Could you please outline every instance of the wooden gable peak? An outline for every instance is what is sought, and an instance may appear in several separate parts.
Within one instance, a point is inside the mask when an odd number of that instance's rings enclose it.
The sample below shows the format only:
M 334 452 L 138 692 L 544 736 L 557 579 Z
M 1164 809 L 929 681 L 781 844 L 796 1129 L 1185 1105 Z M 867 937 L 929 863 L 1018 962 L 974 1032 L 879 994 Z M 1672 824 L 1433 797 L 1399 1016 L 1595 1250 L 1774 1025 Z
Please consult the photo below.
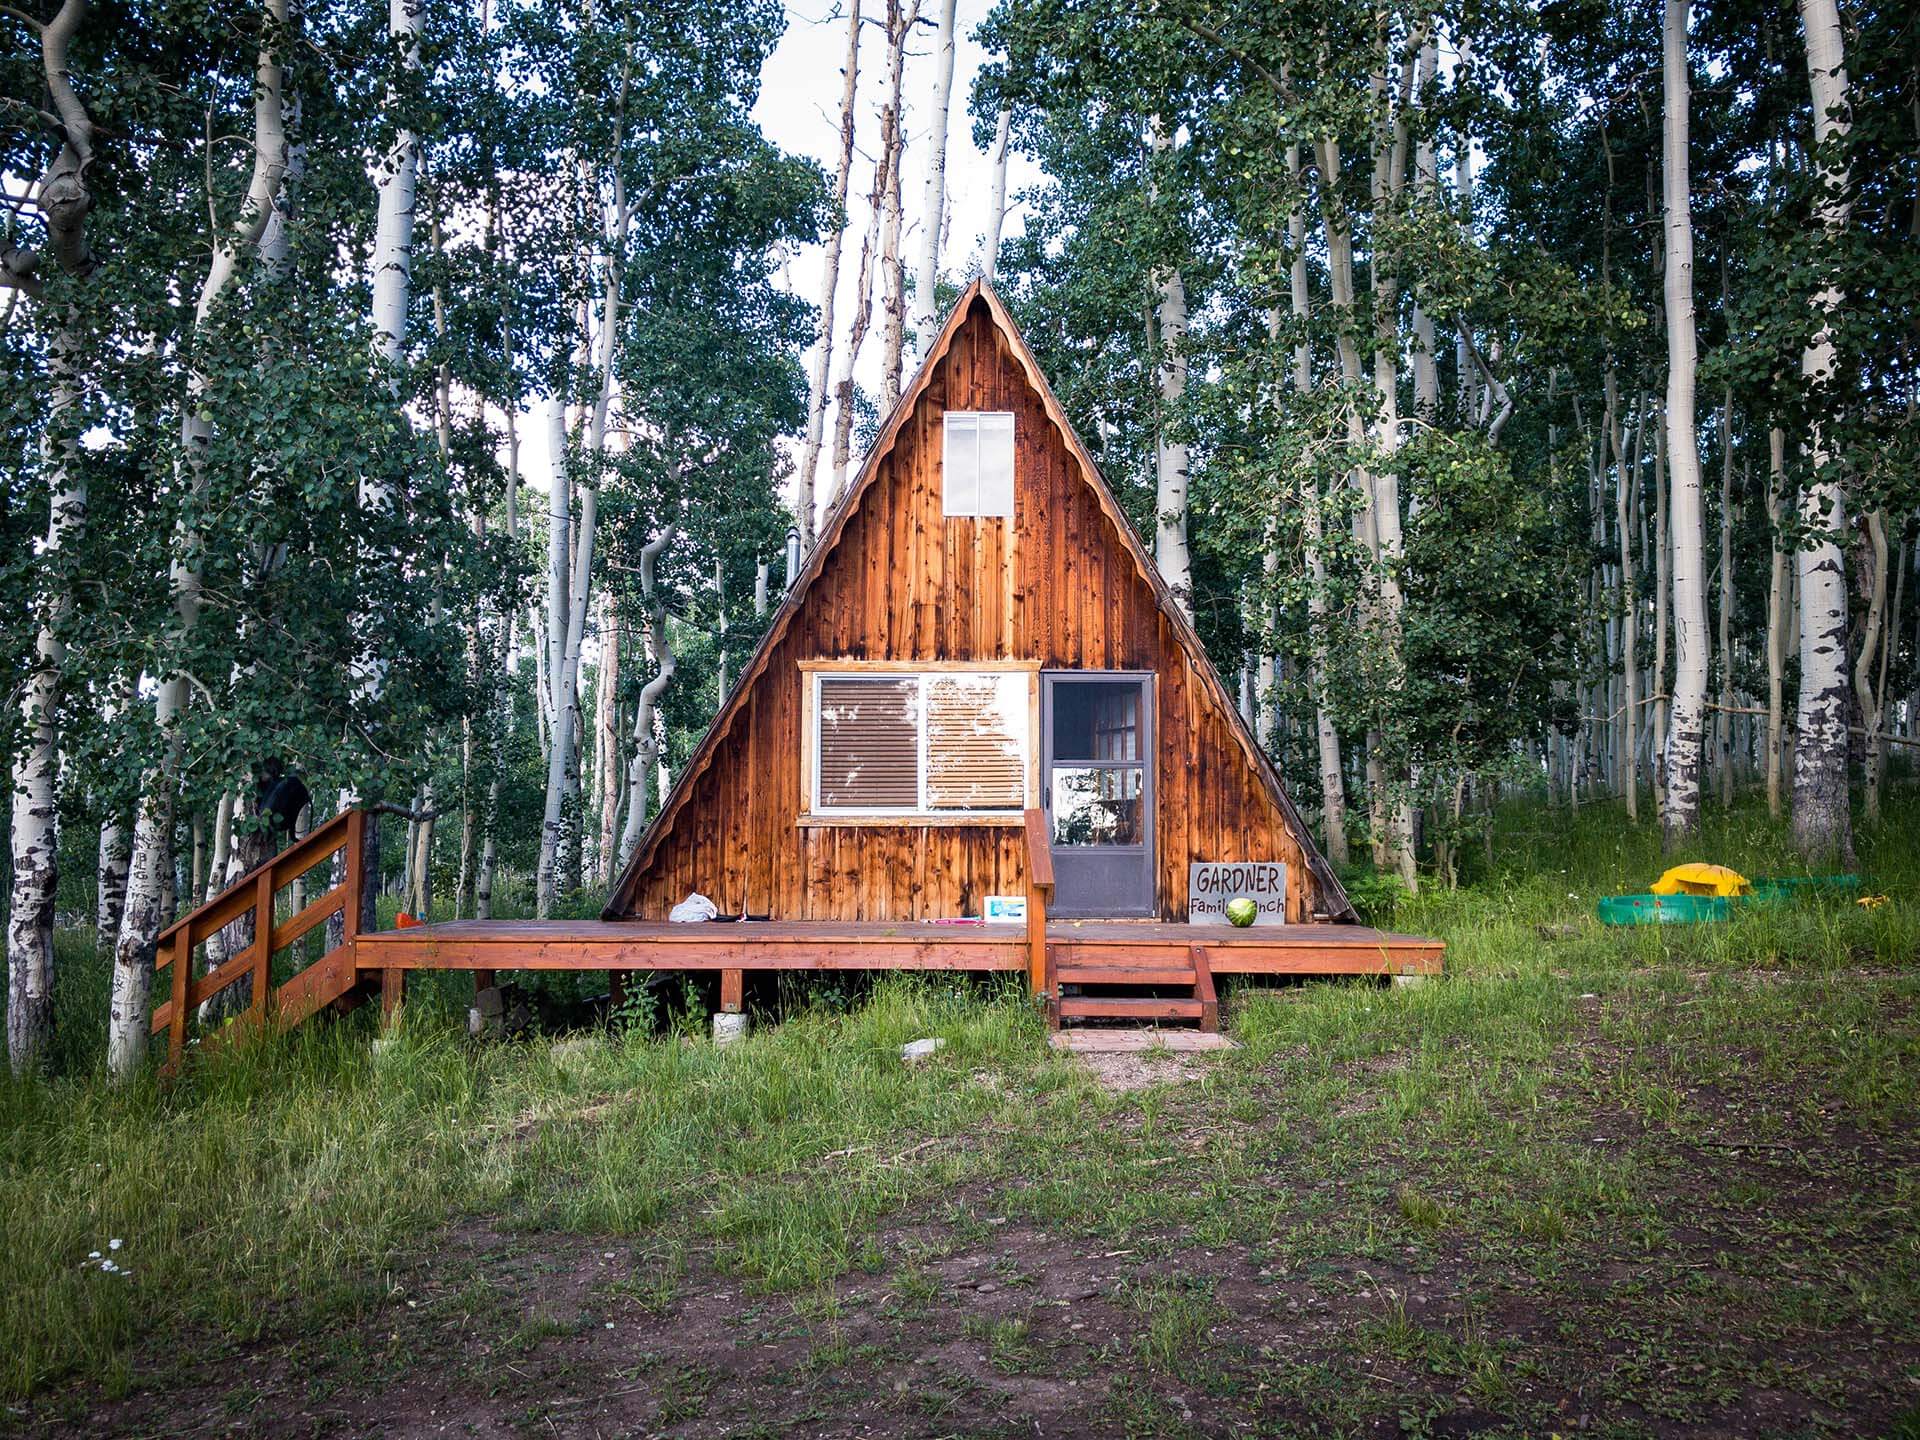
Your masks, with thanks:
M 1174 632 L 1189 666 L 1224 717 L 1224 721 L 1308 860 L 1327 916 L 1338 921 L 1357 922 L 1357 912 L 1227 690 L 1184 610 L 1179 606 L 1143 542 L 1066 415 L 1019 328 L 991 284 L 977 277 L 961 292 L 937 336 L 879 432 L 855 476 L 830 509 L 813 548 L 702 739 L 627 862 L 602 912 L 605 920 L 623 919 L 641 878 L 663 838 L 671 831 L 698 781 L 736 721 L 749 693 L 800 610 L 906 423 L 977 301 L 982 303 L 1093 492 Z

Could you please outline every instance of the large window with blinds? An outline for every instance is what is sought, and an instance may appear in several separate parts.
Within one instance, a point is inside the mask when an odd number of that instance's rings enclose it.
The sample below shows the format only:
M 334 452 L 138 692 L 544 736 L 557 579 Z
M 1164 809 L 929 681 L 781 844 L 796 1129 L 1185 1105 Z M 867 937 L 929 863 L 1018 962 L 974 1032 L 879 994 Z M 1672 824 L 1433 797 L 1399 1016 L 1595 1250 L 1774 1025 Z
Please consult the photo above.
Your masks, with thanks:
M 1028 803 L 1031 748 L 1032 673 L 1026 671 L 840 672 L 821 670 L 811 674 L 811 811 L 820 816 L 1017 816 Z

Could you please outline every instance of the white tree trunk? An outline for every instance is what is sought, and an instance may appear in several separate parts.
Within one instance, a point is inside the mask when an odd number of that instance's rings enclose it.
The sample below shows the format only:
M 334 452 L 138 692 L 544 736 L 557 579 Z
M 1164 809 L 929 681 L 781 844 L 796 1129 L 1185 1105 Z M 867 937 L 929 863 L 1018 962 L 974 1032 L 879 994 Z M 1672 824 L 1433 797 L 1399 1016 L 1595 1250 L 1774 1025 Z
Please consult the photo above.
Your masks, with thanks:
M 417 133 L 403 126 L 396 128 L 390 149 L 377 162 L 375 177 L 377 196 L 376 229 L 372 261 L 372 318 L 377 356 L 395 373 L 404 362 L 411 285 L 411 262 L 420 143 Z M 421 63 L 419 36 L 424 0 L 389 0 L 389 37 L 400 48 L 405 68 L 416 71 Z
M 1732 541 L 1733 517 L 1732 386 L 1724 387 L 1720 418 L 1722 461 L 1720 486 L 1719 545 L 1718 647 L 1720 654 L 1720 706 L 1717 751 L 1720 797 L 1723 808 L 1733 805 L 1735 785 L 1734 743 L 1735 735 L 1735 700 L 1732 629 L 1735 594 Z
M 845 211 L 854 152 L 861 12 L 860 0 L 850 0 L 843 94 L 840 116 L 840 148 L 834 183 L 834 223 L 827 239 L 814 353 L 810 367 L 806 436 L 796 480 L 795 509 L 804 551 L 812 551 L 816 530 L 816 477 L 823 444 L 835 321 L 835 304 L 846 225 Z
M 100 829 L 97 855 L 96 943 L 103 950 L 110 946 L 117 935 L 124 902 L 130 854 L 129 834 L 117 816 L 104 821 Z
M 1165 268 L 1156 278 L 1158 294 L 1156 325 L 1159 354 L 1157 361 L 1159 412 L 1156 422 L 1156 509 L 1155 560 L 1179 607 L 1192 619 L 1193 611 L 1191 560 L 1187 530 L 1189 466 L 1188 445 L 1177 437 L 1185 422 L 1180 414 L 1188 373 L 1185 339 L 1188 320 L 1186 293 L 1178 265 Z M 1170 154 L 1176 144 L 1157 115 L 1149 121 L 1149 145 L 1156 155 Z
M 1693 238 L 1690 214 L 1688 28 L 1689 0 L 1666 0 L 1663 29 L 1663 174 L 1665 253 L 1664 295 L 1668 350 L 1666 425 L 1676 658 L 1664 769 L 1666 797 L 1661 819 L 1669 846 L 1698 833 L 1709 663 L 1703 509 L 1696 418 L 1696 345 L 1693 291 Z
M 918 9 L 918 0 L 904 11 L 899 0 L 886 0 L 887 88 L 881 111 L 872 185 L 868 198 L 869 220 L 862 244 L 849 336 L 833 390 L 835 415 L 830 502 L 837 503 L 846 485 L 850 466 L 855 394 L 854 370 L 871 324 L 875 271 L 884 242 L 884 224 L 900 155 L 899 129 L 901 124 L 905 33 Z M 898 395 L 897 357 L 890 368 L 883 367 L 883 378 L 891 373 Z
M 992 153 L 990 158 L 992 178 L 990 207 L 982 261 L 982 277 L 989 285 L 994 281 L 1006 210 L 1011 112 L 1004 103 L 999 110 Z
M 1412 309 L 1414 396 L 1416 414 L 1424 423 L 1433 424 L 1439 405 L 1439 381 L 1434 349 L 1436 339 L 1433 321 L 1416 299 Z M 1437 170 L 1431 134 L 1423 124 L 1415 149 L 1414 189 L 1416 202 L 1424 207 L 1432 205 L 1438 193 Z M 1421 47 L 1415 86 L 1411 99 L 1414 106 L 1424 106 L 1437 72 L 1437 43 L 1430 39 Z
M 911 321 L 914 332 L 914 357 L 916 365 L 926 357 L 939 322 L 936 293 L 942 239 L 945 223 L 947 144 L 955 54 L 955 22 L 956 0 L 939 0 L 935 54 L 936 67 L 932 95 L 927 170 L 922 199 L 923 235 L 914 282 Z
M 889 414 L 897 403 L 901 392 L 906 312 L 905 278 L 901 251 L 903 222 L 902 173 L 905 150 L 904 112 L 900 103 L 906 43 L 918 19 L 920 0 L 913 0 L 903 9 L 893 0 L 889 5 L 889 39 L 890 91 L 894 120 L 891 135 L 882 138 L 891 144 L 882 203 L 882 221 L 880 241 L 880 286 L 883 315 L 882 411 Z
M 1865 732 L 1864 812 L 1869 823 L 1880 819 L 1880 762 L 1885 746 L 1878 738 L 1884 725 L 1884 682 L 1875 684 L 1876 660 L 1880 660 L 1879 673 L 1884 677 L 1883 647 L 1889 648 L 1887 618 L 1889 596 L 1888 573 L 1889 552 L 1885 511 L 1868 510 L 1862 517 L 1864 531 L 1862 564 L 1872 567 L 1868 585 L 1868 608 L 1854 665 L 1854 690 Z
M 657 589 L 657 561 L 677 535 L 677 524 L 669 524 L 642 548 L 639 565 L 642 600 L 646 615 L 645 643 L 656 670 L 643 686 L 637 705 L 627 784 L 627 812 L 620 844 L 620 865 L 624 867 L 645 830 L 647 771 L 662 759 L 657 720 L 659 701 L 672 680 L 678 664 L 667 633 L 665 604 Z
M 88 499 L 77 434 L 87 336 L 79 314 L 67 306 L 48 328 L 45 367 L 49 394 L 42 457 L 49 493 L 49 525 L 42 557 L 52 578 L 35 603 L 35 643 L 31 670 L 19 693 L 20 715 L 12 775 L 11 892 L 8 925 L 8 1052 L 13 1073 L 23 1074 L 42 1066 L 53 1034 L 53 933 L 58 876 L 57 818 L 58 712 L 66 652 L 62 629 L 72 604 L 62 553 L 81 539 Z M 64 0 L 52 18 L 38 28 L 42 77 L 63 141 L 38 186 L 38 202 L 46 230 L 46 246 L 67 276 L 84 281 L 96 268 L 85 223 L 92 203 L 87 174 L 93 158 L 91 118 L 71 85 L 70 46 L 86 14 L 86 0 Z M 14 245 L 9 228 L 0 238 L 0 288 L 16 288 L 38 298 L 37 253 Z
M 176 672 L 162 679 L 155 696 L 156 731 L 162 738 L 161 762 L 145 771 L 135 825 L 126 900 L 116 943 L 108 1055 L 109 1074 L 118 1082 L 131 1077 L 144 1057 L 154 942 L 167 917 L 161 894 L 172 851 L 169 816 L 183 756 L 176 732 L 189 704 L 188 677 Z M 253 158 L 248 187 L 231 227 L 213 236 L 211 260 L 195 301 L 194 329 L 206 321 L 237 274 L 242 252 L 267 247 L 266 259 L 283 256 L 288 239 L 284 220 L 275 228 L 276 203 L 286 181 L 289 163 L 283 92 L 283 67 L 276 47 L 285 44 L 288 19 L 286 0 L 266 0 L 262 14 L 263 42 L 255 58 Z M 196 497 L 206 490 L 205 454 L 212 438 L 213 418 L 205 406 L 205 376 L 190 369 L 181 413 L 180 436 L 185 488 Z M 178 635 L 186 638 L 197 626 L 202 600 L 201 536 L 186 529 L 177 536 L 169 574 Z M 227 882 L 219 853 L 207 879 L 216 891 Z M 208 942 L 208 964 L 217 964 L 223 955 L 224 936 Z M 231 797 L 222 797 L 227 824 L 220 839 L 231 833 Z
M 1314 694 L 1316 739 L 1322 800 L 1322 827 L 1328 860 L 1338 867 L 1349 861 L 1344 777 L 1339 736 L 1327 691 L 1329 602 L 1326 590 L 1325 541 L 1318 483 L 1305 498 L 1303 517 L 1309 577 L 1308 618 L 1311 661 L 1310 681 Z M 1288 227 L 1291 256 L 1290 297 L 1292 314 L 1300 332 L 1294 346 L 1292 383 L 1297 394 L 1308 395 L 1313 385 L 1310 338 L 1311 294 L 1307 256 L 1304 181 L 1300 148 L 1296 143 L 1287 149 L 1288 170 L 1298 197 L 1289 215 Z
M 1812 473 L 1801 494 L 1800 521 L 1815 538 L 1798 549 L 1800 684 L 1794 752 L 1794 833 L 1798 847 L 1808 859 L 1851 857 L 1851 821 L 1848 788 L 1848 678 L 1846 672 L 1848 606 L 1841 538 L 1846 532 L 1846 496 L 1820 413 L 1821 394 L 1834 377 L 1837 359 L 1831 318 L 1843 299 L 1837 282 L 1829 279 L 1813 299 L 1821 325 L 1802 355 L 1801 377 L 1816 399 L 1808 447 Z M 1835 0 L 1798 0 L 1804 31 L 1822 192 L 1814 217 L 1831 242 L 1846 230 L 1850 213 L 1848 168 L 1833 151 L 1845 142 L 1850 128 L 1848 86 L 1842 33 Z
M 30 1073 L 42 1064 L 53 1033 L 54 913 L 58 879 L 57 787 L 59 734 L 56 719 L 66 652 L 61 632 L 73 600 L 65 579 L 55 578 L 40 605 L 33 668 L 21 692 L 19 727 L 28 743 L 13 767 L 11 852 L 12 886 L 8 928 L 9 985 L 7 1015 L 8 1056 L 15 1075 Z M 41 557 L 57 577 L 63 556 L 78 542 L 86 517 L 87 489 L 75 439 L 58 435 L 79 402 L 77 336 L 57 336 L 49 361 L 52 382 L 46 459 L 52 498 L 48 530 Z
M 544 808 L 536 882 L 536 914 L 542 918 L 551 916 L 559 884 L 558 866 L 563 837 L 566 769 L 571 746 L 571 721 L 577 710 L 566 662 L 571 575 L 570 544 L 572 525 L 571 468 L 566 459 L 566 412 L 563 396 L 554 396 L 550 403 L 549 435 L 553 466 L 549 490 L 549 556 L 545 648 L 550 721 Z
M 1610 365 L 1604 378 L 1606 398 L 1606 421 L 1616 477 L 1615 516 L 1618 545 L 1619 657 L 1622 689 L 1616 762 L 1629 820 L 1638 819 L 1637 744 L 1639 713 L 1637 656 L 1638 602 L 1631 542 L 1634 491 L 1637 481 L 1637 454 L 1631 462 L 1626 453 L 1613 372 Z
M 1403 685 L 1400 674 L 1404 604 L 1399 576 L 1404 547 L 1397 472 L 1394 459 L 1400 447 L 1399 384 L 1401 345 L 1398 324 L 1398 280 L 1394 252 L 1377 237 L 1372 266 L 1374 329 L 1374 382 L 1378 417 L 1375 447 L 1383 460 L 1372 477 L 1374 500 L 1372 511 L 1380 603 L 1378 619 L 1389 658 L 1388 684 L 1397 691 Z M 1408 142 L 1406 98 L 1413 88 L 1405 76 L 1397 87 L 1386 69 L 1387 58 L 1384 54 L 1373 85 L 1378 109 L 1375 124 L 1372 191 L 1376 217 L 1387 218 L 1400 210 L 1405 183 Z M 1410 889 L 1417 888 L 1412 781 L 1399 760 L 1388 782 L 1402 792 L 1393 797 L 1387 856 Z
M 1788 553 L 1783 546 L 1783 529 L 1787 507 L 1785 468 L 1785 435 L 1779 428 L 1769 430 L 1770 463 L 1767 496 L 1770 549 L 1767 632 L 1767 678 L 1766 787 L 1770 814 L 1777 820 L 1783 813 L 1784 670 L 1789 636 L 1788 611 L 1789 570 Z
M 596 753 L 599 758 L 599 810 L 596 879 L 603 888 L 613 883 L 618 836 L 621 763 L 620 708 L 617 703 L 621 661 L 621 639 L 611 602 L 603 599 L 601 628 L 603 634 L 596 727 Z

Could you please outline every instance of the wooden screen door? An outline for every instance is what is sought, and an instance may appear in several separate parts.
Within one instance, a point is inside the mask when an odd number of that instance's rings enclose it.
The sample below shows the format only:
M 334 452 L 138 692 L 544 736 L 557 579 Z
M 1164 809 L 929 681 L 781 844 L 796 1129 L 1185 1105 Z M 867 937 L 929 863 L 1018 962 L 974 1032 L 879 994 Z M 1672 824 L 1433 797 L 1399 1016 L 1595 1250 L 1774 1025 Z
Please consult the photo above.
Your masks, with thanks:
M 1152 675 L 1134 672 L 1043 672 L 1042 709 L 1043 748 L 1042 803 L 1048 817 L 1057 881 L 1052 911 L 1066 917 L 1141 917 L 1155 914 L 1153 872 L 1154 800 Z

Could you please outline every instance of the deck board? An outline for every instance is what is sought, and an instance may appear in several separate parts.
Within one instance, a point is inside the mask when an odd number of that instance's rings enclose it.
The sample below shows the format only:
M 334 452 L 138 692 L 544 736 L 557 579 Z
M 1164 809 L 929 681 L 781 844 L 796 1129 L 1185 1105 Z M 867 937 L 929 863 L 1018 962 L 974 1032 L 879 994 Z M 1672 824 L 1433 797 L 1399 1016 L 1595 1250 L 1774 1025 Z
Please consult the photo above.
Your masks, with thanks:
M 583 920 L 467 920 L 360 935 L 355 941 L 357 964 L 364 969 L 584 969 L 588 970 L 885 969 L 1025 971 L 1028 939 L 1024 925 L 959 925 L 916 922 L 760 921 L 682 925 L 662 922 Z M 1440 941 L 1351 925 L 1292 925 L 1250 928 L 1129 921 L 1055 921 L 1046 927 L 1054 962 L 1186 962 L 1193 945 L 1204 945 L 1216 974 L 1354 974 L 1437 973 L 1443 951 Z

